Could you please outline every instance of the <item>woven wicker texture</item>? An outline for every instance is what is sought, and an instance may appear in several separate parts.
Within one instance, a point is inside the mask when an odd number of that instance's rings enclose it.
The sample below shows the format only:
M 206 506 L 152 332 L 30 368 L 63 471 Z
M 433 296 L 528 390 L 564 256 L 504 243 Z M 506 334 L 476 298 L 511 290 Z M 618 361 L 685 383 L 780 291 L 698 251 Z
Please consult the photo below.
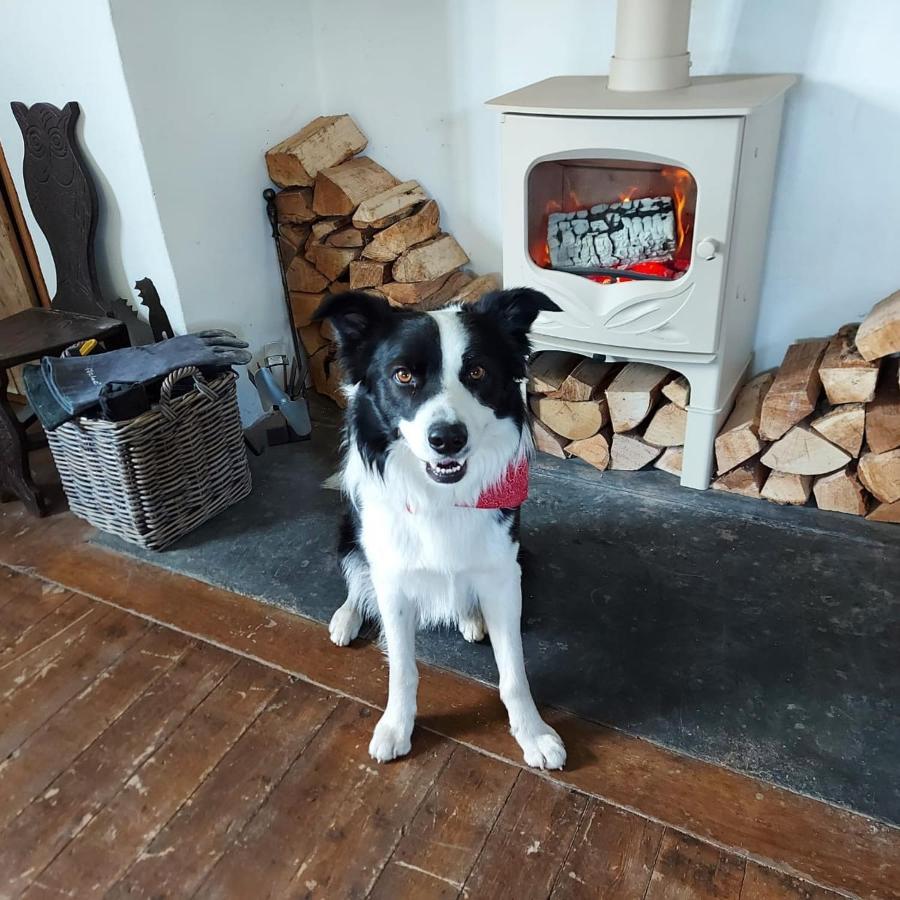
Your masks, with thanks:
M 160 404 L 130 421 L 116 422 L 80 417 L 48 433 L 48 439 L 72 512 L 104 531 L 149 549 L 159 550 L 250 493 L 251 480 L 236 397 L 236 375 L 231 371 L 207 383 L 195 367 L 174 371 L 162 384 Z M 180 396 L 171 396 L 175 383 L 192 376 L 195 388 Z

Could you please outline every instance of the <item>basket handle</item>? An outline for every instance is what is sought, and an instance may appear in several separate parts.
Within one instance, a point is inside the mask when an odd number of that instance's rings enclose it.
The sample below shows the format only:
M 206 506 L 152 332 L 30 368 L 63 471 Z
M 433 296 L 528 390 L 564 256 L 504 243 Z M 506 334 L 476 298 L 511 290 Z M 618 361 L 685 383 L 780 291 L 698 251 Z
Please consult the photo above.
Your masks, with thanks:
M 194 366 L 189 366 L 176 369 L 166 376 L 161 385 L 159 406 L 161 413 L 170 421 L 177 420 L 177 414 L 171 405 L 173 401 L 172 392 L 176 384 L 183 379 L 191 377 L 196 389 L 208 399 L 217 400 L 218 396 L 208 383 L 198 368 Z

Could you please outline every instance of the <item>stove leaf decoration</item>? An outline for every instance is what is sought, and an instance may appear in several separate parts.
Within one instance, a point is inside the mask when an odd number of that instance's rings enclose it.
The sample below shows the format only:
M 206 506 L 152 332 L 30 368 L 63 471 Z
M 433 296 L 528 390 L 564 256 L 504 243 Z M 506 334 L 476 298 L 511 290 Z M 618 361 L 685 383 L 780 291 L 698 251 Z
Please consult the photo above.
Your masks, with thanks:
M 135 287 L 141 299 L 141 303 L 147 308 L 149 324 L 153 332 L 154 340 L 159 341 L 174 337 L 174 331 L 170 323 L 155 286 L 149 277 L 145 277 L 135 282 Z

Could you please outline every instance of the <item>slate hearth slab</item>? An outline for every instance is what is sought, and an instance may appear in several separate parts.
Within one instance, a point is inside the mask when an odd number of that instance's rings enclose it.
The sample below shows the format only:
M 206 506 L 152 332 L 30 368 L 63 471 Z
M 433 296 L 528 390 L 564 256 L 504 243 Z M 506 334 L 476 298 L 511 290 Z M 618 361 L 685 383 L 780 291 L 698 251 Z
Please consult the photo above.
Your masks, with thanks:
M 807 509 L 782 508 L 721 493 L 688 491 L 662 472 L 600 473 L 577 460 L 564 462 L 542 457 L 534 470 L 532 497 L 523 510 L 525 651 L 536 698 L 670 747 L 900 824 L 900 719 L 896 698 L 900 697 L 900 528 Z M 130 555 L 326 622 L 345 594 L 333 553 L 341 498 L 319 485 L 333 471 L 337 430 L 320 422 L 310 442 L 272 449 L 253 463 L 253 495 L 162 553 L 144 552 L 103 536 L 100 542 Z M 428 632 L 418 638 L 420 659 L 496 684 L 496 674 L 489 645 L 469 645 L 455 632 Z

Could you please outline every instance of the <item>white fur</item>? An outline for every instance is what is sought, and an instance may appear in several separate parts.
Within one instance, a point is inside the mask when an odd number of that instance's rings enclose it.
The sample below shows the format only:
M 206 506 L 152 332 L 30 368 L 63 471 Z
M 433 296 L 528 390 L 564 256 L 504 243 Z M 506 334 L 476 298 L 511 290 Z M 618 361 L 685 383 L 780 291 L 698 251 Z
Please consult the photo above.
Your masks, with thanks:
M 438 623 L 457 623 L 467 640 L 477 640 L 489 633 L 497 662 L 501 696 L 509 712 L 511 731 L 521 745 L 526 764 L 543 768 L 562 768 L 566 752 L 556 732 L 542 721 L 533 701 L 525 673 L 520 632 L 521 606 L 521 575 L 517 560 L 518 545 L 511 539 L 508 525 L 495 511 L 472 508 L 483 490 L 501 478 L 510 464 L 529 452 L 529 437 L 508 419 L 500 419 L 465 388 L 458 378 L 467 341 L 455 308 L 431 313 L 438 325 L 444 362 L 441 392 L 421 407 L 414 419 L 400 424 L 401 438 L 389 453 L 382 477 L 370 469 L 360 455 L 351 434 L 342 476 L 344 490 L 360 512 L 365 560 L 357 553 L 343 562 L 349 597 L 332 619 L 330 631 L 333 641 L 343 646 L 357 635 L 365 613 L 379 615 L 389 660 L 389 693 L 386 709 L 376 728 L 369 749 L 376 761 L 388 761 L 409 751 L 416 710 L 415 628 Z M 444 420 L 465 423 L 470 441 L 461 455 L 467 460 L 467 472 L 457 485 L 437 484 L 425 473 L 425 462 L 437 460 L 426 439 L 431 423 Z M 356 389 L 347 391 L 352 406 Z

